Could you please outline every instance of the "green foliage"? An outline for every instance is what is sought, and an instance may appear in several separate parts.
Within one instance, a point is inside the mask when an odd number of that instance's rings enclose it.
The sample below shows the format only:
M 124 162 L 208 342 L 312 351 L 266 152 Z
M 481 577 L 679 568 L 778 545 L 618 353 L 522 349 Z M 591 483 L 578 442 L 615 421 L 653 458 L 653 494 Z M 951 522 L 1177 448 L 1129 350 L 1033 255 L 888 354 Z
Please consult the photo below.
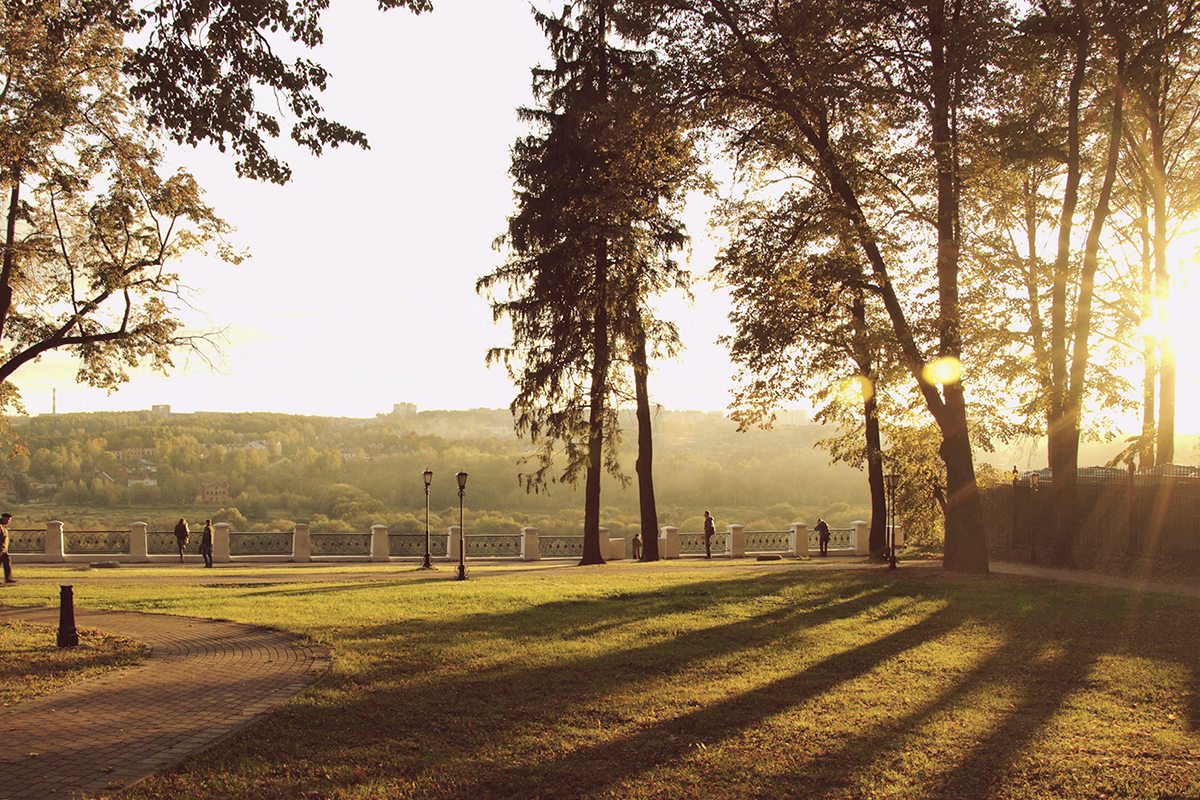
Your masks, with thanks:
M 289 529 L 294 522 L 309 522 L 315 529 L 367 531 L 372 524 L 386 524 L 394 532 L 423 533 L 425 497 L 421 471 L 432 468 L 430 528 L 437 535 L 459 521 L 454 473 L 462 468 L 470 474 L 465 500 L 466 525 L 473 531 L 512 532 L 529 524 L 547 533 L 578 533 L 582 522 L 582 492 L 562 485 L 540 494 L 526 494 L 517 478 L 526 446 L 512 432 L 509 412 L 495 411 L 423 412 L 414 418 L 340 419 L 257 413 L 156 415 L 150 412 L 113 412 L 16 418 L 15 431 L 28 451 L 26 474 L 11 461 L 4 475 L 23 489 L 20 520 L 33 528 L 51 518 L 102 528 L 123 527 L 133 520 L 147 521 L 151 530 L 170 530 L 181 515 L 191 522 L 209 517 L 243 531 Z M 697 531 L 700 512 L 711 508 L 722 524 L 769 520 L 773 529 L 822 516 L 839 528 L 870 515 L 866 480 L 861 472 L 828 462 L 815 446 L 826 432 L 821 426 L 779 426 L 739 433 L 735 423 L 716 414 L 661 412 L 656 423 L 656 474 L 661 523 Z M 637 495 L 612 479 L 603 486 L 607 503 L 601 510 L 601 525 L 631 534 L 639 519 Z M 201 484 L 229 484 L 230 500 L 207 506 L 196 498 Z M 158 487 L 127 487 L 125 469 L 134 477 L 157 476 Z M 126 449 L 151 447 L 146 463 L 124 458 Z M 87 508 L 105 509 L 103 524 Z M 102 469 L 115 481 L 96 483 Z

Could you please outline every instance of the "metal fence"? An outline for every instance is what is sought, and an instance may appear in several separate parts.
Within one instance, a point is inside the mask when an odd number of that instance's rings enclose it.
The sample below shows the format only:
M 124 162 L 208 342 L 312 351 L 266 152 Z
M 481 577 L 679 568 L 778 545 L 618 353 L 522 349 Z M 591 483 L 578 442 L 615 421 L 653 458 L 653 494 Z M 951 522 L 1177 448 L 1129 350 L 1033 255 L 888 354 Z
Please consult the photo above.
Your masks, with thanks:
M 1073 548 L 1081 555 L 1132 556 L 1173 556 L 1200 557 L 1200 477 L 1136 475 L 1111 477 L 1081 476 L 1078 482 L 1075 515 L 1079 525 Z M 989 548 L 1006 557 L 1035 561 L 1045 560 L 1056 542 L 1056 532 L 1052 523 L 1052 483 L 1043 479 L 1036 489 L 1025 483 L 998 486 L 983 493 Z

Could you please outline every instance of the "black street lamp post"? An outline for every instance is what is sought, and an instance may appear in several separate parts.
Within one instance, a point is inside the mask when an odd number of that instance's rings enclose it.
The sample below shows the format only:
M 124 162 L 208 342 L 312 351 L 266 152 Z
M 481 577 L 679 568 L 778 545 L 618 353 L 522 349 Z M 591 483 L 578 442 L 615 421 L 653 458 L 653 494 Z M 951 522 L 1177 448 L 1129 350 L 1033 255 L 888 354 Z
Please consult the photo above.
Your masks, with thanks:
M 456 474 L 458 486 L 458 494 L 460 501 L 459 550 L 459 564 L 457 570 L 457 580 L 466 580 L 467 576 L 467 572 L 465 564 L 465 535 L 463 525 L 463 501 L 468 474 L 461 471 Z
M 422 474 L 425 492 L 425 545 L 422 569 L 433 569 L 430 547 L 429 516 L 429 501 L 430 489 L 433 473 L 430 469 L 426 469 Z
M 888 555 L 889 569 L 897 569 L 895 522 L 896 517 L 895 510 L 895 493 L 899 480 L 898 474 L 892 472 L 884 475 L 885 486 L 888 494 L 887 511 L 887 516 L 889 527 L 889 541 Z

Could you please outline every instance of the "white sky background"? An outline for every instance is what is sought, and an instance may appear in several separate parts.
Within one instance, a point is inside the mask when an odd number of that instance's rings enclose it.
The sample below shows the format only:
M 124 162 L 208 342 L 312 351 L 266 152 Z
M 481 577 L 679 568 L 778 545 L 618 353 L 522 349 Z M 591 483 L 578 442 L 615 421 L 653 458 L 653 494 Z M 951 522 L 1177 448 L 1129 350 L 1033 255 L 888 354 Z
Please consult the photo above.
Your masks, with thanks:
M 315 158 L 291 147 L 285 133 L 275 145 L 295 171 L 292 182 L 282 187 L 236 178 L 232 156 L 207 149 L 175 151 L 173 158 L 196 174 L 216 211 L 238 229 L 231 241 L 250 250 L 251 258 L 236 267 L 214 260 L 188 260 L 180 271 L 198 294 L 191 301 L 217 327 L 228 327 L 221 372 L 181 357 L 169 378 L 140 370 L 113 395 L 75 384 L 75 361 L 51 356 L 14 376 L 30 414 L 48 413 L 57 388 L 57 412 L 145 409 L 166 402 L 176 410 L 274 411 L 303 414 L 366 417 L 391 410 L 394 402 L 413 402 L 420 408 L 506 407 L 516 392 L 502 368 L 484 366 L 485 350 L 512 341 L 507 324 L 494 325 L 486 300 L 475 293 L 474 282 L 500 262 L 491 245 L 513 207 L 509 149 L 515 138 L 526 130 L 515 114 L 518 106 L 531 104 L 530 68 L 548 61 L 544 37 L 532 18 L 528 0 L 440 0 L 434 13 L 416 16 L 406 11 L 378 12 L 372 2 L 341 0 L 325 15 L 325 46 L 310 55 L 332 73 L 322 100 L 328 116 L 367 133 L 373 149 L 341 148 Z M 686 348 L 680 360 L 661 363 L 651 381 L 652 399 L 671 409 L 725 409 L 733 368 L 714 338 L 729 328 L 726 299 L 707 282 L 696 283 L 694 305 L 675 297 L 662 298 L 660 313 L 679 322 Z M 688 217 L 697 250 L 690 267 L 699 275 L 711 265 L 712 246 L 705 242 L 704 216 Z
M 509 148 L 525 127 L 516 117 L 517 106 L 530 104 L 530 68 L 548 62 L 544 37 L 532 18 L 528 0 L 439 0 L 432 14 L 414 16 L 406 11 L 378 12 L 371 0 L 338 0 L 325 16 L 326 45 L 310 55 L 332 73 L 323 100 L 328 116 L 367 133 L 373 149 L 341 148 L 315 158 L 290 146 L 286 134 L 274 146 L 294 168 L 294 181 L 282 187 L 236 178 L 232 156 L 209 149 L 174 151 L 174 159 L 197 175 L 215 209 L 238 229 L 231 239 L 252 257 L 237 267 L 214 260 L 192 260 L 180 270 L 197 293 L 191 302 L 208 316 L 201 324 L 229 330 L 219 373 L 181 356 L 169 378 L 142 371 L 113 395 L 75 384 L 76 362 L 58 355 L 21 369 L 15 379 L 30 414 L 49 413 L 55 388 L 58 412 L 136 409 L 167 402 L 176 410 L 273 411 L 302 414 L 366 417 L 390 410 L 395 402 L 413 402 L 421 409 L 507 406 L 515 392 L 502 368 L 484 366 L 486 349 L 511 342 L 507 323 L 494 325 L 485 299 L 474 294 L 474 282 L 497 265 L 501 256 L 490 247 L 512 209 Z M 660 299 L 660 314 L 679 323 L 685 348 L 679 360 L 658 362 L 650 386 L 653 400 L 671 409 L 723 410 L 729 404 L 733 367 L 715 338 L 729 331 L 727 295 L 697 280 L 691 305 L 676 296 Z M 1200 279 L 1176 286 L 1177 305 L 1194 324 L 1179 332 L 1179 431 L 1199 430 L 1200 321 L 1192 312 L 1200 302 Z M 715 245 L 707 239 L 702 209 L 687 215 L 695 249 L 689 266 L 698 277 L 711 266 Z

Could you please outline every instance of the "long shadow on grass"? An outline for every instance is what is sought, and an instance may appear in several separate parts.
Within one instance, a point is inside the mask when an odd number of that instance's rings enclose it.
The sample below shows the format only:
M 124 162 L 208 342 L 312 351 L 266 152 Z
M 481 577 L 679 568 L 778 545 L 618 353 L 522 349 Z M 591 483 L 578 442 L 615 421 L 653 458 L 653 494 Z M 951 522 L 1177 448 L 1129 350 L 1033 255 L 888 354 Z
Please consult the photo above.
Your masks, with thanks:
M 426 671 L 439 669 L 437 651 L 396 654 L 394 661 L 376 666 L 359 684 L 328 687 L 353 696 L 327 709 L 311 709 L 286 727 L 314 732 L 290 749 L 301 759 L 321 762 L 322 754 L 342 750 L 354 763 L 381 763 L 376 777 L 441 787 L 431 794 L 442 797 L 578 796 L 604 790 L 651 767 L 685 756 L 698 740 L 715 741 L 731 737 L 795 705 L 816 697 L 961 623 L 962 615 L 943 607 L 890 634 L 880 636 L 866 623 L 858 645 L 811 664 L 805 670 L 693 710 L 661 709 L 660 718 L 628 735 L 592 744 L 597 726 L 628 726 L 638 720 L 615 716 L 608 703 L 623 693 L 644 690 L 653 698 L 656 683 L 689 676 L 713 662 L 750 660 L 787 640 L 791 649 L 802 647 L 814 628 L 858 618 L 895 593 L 869 579 L 820 581 L 804 585 L 825 587 L 802 596 L 805 608 L 777 595 L 798 583 L 793 575 L 697 584 L 615 598 L 551 603 L 506 614 L 481 616 L 450 625 L 454 638 L 492 637 L 520 642 L 583 635 L 645 617 L 666 618 L 679 610 L 683 618 L 718 601 L 723 609 L 754 601 L 769 608 L 706 627 L 679 631 L 667 639 L 530 668 L 506 661 L 478 666 L 468 674 L 441 673 L 437 685 L 426 679 Z M 361 640 L 385 648 L 407 640 L 446 640 L 438 622 L 410 621 L 364 630 Z M 347 788 L 363 776 L 327 779 Z M 377 734 L 367 741 L 352 739 L 365 729 Z M 348 728 L 340 723 L 344 714 L 359 723 Z M 269 747 L 253 757 L 269 760 Z M 701 678 L 719 684 L 722 674 Z M 461 768 L 465 758 L 473 767 L 469 774 Z
M 988 620 L 1004 629 L 1004 641 L 968 673 L 931 700 L 859 735 L 843 738 L 837 747 L 819 752 L 819 758 L 805 760 L 778 776 L 779 797 L 856 794 L 871 786 L 887 785 L 886 770 L 895 766 L 905 778 L 915 777 L 904 764 L 907 754 L 928 747 L 943 749 L 948 743 L 944 732 L 956 714 L 968 711 L 978 712 L 981 696 L 1010 686 L 1010 709 L 994 712 L 995 720 L 977 736 L 963 730 L 960 735 L 973 740 L 956 753 L 929 753 L 932 762 L 953 766 L 934 767 L 920 776 L 921 791 L 928 796 L 962 798 L 991 797 L 1008 768 L 1025 752 L 1061 708 L 1067 697 L 1080 688 L 1098 658 L 1114 644 L 1113 628 L 1090 627 L 1069 632 L 1049 632 L 1034 619 L 1046 608 L 1028 609 L 1010 621 Z M 906 705 L 901 689 L 880 700 L 899 711 Z M 1050 658 L 1045 657 L 1047 645 L 1055 645 L 1058 653 Z M 933 731 L 940 725 L 943 733 Z
M 1011 709 L 994 712 L 984 728 L 967 736 L 928 736 L 936 746 L 956 751 L 949 757 L 932 753 L 917 786 L 928 796 L 983 797 L 1027 751 L 1071 693 L 1081 687 L 1099 656 L 1130 644 L 1114 618 L 1130 613 L 1120 601 L 1098 607 L 1090 618 L 1056 614 L 1065 594 L 1050 588 L 1016 593 L 1000 581 L 947 589 L 952 579 L 885 581 L 875 574 L 808 579 L 779 575 L 692 584 L 592 599 L 547 602 L 507 613 L 474 615 L 454 621 L 409 620 L 362 629 L 356 641 L 341 641 L 370 667 L 356 674 L 330 677 L 306 704 L 292 704 L 234 746 L 246 781 L 267 774 L 274 798 L 317 789 L 366 797 L 383 786 L 385 796 L 454 798 L 595 796 L 626 792 L 648 775 L 684 782 L 702 768 L 688 763 L 699 744 L 734 740 L 786 711 L 849 691 L 846 684 L 867 673 L 892 671 L 899 657 L 971 623 L 999 632 L 1000 643 L 967 672 L 953 674 L 928 699 L 897 705 L 897 720 L 878 723 L 864 721 L 818 758 L 805 758 L 801 739 L 794 746 L 803 761 L 772 773 L 769 796 L 854 796 L 880 784 L 885 772 L 922 744 L 926 729 L 972 705 L 994 686 L 1008 686 Z M 703 691 L 734 677 L 711 666 L 746 664 L 772 658 L 796 663 L 746 691 L 691 702 L 663 689 L 693 683 Z M 655 639 L 611 647 L 623 624 L 656 619 Z M 823 626 L 845 625 L 838 635 L 843 649 L 820 658 L 809 655 Z M 547 665 L 544 654 L 559 637 L 578 641 L 563 661 Z M 692 794 L 752 795 L 751 782 Z M 707 610 L 721 617 L 715 625 L 696 618 Z M 280 751 L 292 754 L 286 768 L 277 765 Z M 230 770 L 233 764 L 213 761 L 212 771 Z M 599 640 L 594 654 L 586 645 L 593 636 Z M 687 787 L 676 787 L 673 796 L 688 796 Z M 1073 602 L 1095 603 L 1087 593 Z

